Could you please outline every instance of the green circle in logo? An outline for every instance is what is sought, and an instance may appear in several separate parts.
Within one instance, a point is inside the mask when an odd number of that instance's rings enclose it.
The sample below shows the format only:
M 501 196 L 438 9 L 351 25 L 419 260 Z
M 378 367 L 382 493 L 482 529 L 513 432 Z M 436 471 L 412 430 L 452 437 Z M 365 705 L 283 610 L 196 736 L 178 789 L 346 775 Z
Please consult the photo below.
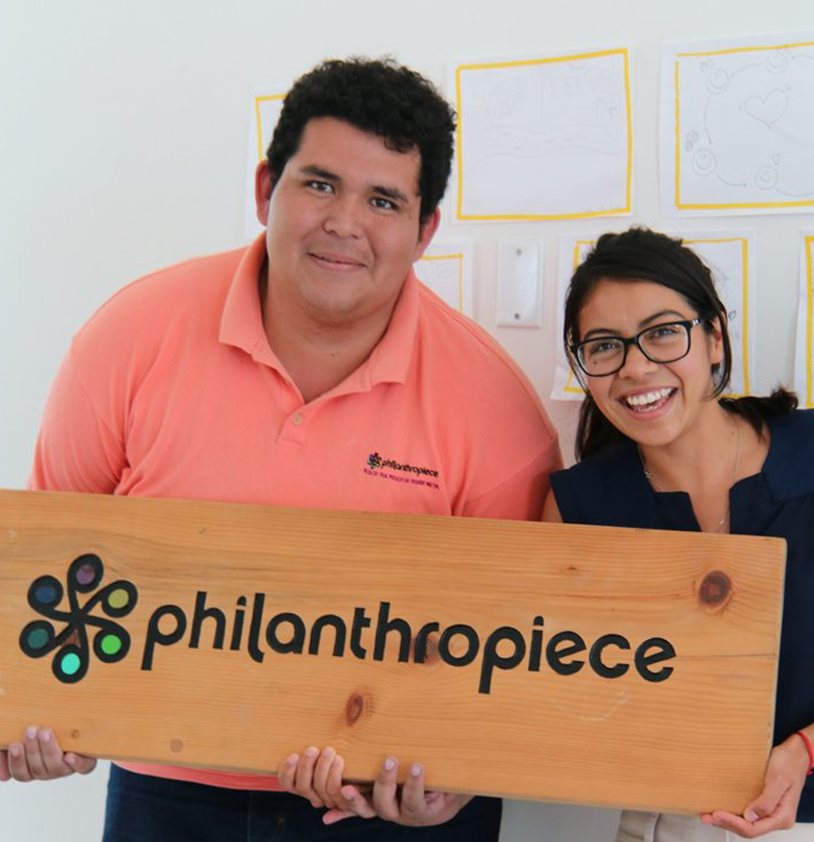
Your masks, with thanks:
M 122 641 L 117 635 L 109 634 L 102 639 L 101 646 L 102 651 L 107 655 L 111 656 L 116 654 L 122 649 Z
M 45 646 L 49 641 L 49 636 L 45 629 L 39 628 L 29 633 L 27 641 L 29 647 L 33 649 L 39 649 Z
M 117 609 L 125 607 L 128 603 L 130 598 L 128 593 L 124 588 L 119 588 L 110 593 L 107 601 L 110 607 Z
M 66 675 L 71 676 L 76 674 L 81 666 L 81 661 L 78 655 L 74 653 L 69 653 L 62 658 L 60 666 L 61 671 Z

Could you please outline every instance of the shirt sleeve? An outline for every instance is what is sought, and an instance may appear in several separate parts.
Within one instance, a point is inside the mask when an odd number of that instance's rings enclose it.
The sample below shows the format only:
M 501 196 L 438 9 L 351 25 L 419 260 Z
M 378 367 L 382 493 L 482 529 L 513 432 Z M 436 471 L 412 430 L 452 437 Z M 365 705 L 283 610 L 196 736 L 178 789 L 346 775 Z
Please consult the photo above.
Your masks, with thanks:
M 562 467 L 562 459 L 557 438 L 553 436 L 545 449 L 534 459 L 498 486 L 478 497 L 467 501 L 462 515 L 470 517 L 523 520 L 536 521 L 541 519 L 544 502 L 549 488 L 549 475 Z
M 72 355 L 73 349 L 68 352 L 59 369 L 47 400 L 36 444 L 33 468 L 26 486 L 31 490 L 71 491 L 89 493 L 113 493 L 118 485 L 127 463 L 123 435 L 113 430 L 96 409 L 82 383 Z

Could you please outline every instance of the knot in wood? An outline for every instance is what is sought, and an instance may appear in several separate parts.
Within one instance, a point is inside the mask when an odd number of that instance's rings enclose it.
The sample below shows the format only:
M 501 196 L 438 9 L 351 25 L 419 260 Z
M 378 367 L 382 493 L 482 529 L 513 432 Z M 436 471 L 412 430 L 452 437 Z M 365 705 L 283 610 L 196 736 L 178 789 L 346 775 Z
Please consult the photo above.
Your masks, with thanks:
M 183 742 L 179 739 L 173 739 L 170 744 L 170 748 L 174 753 L 178 753 L 182 752 L 183 748 Z
M 71 738 L 75 740 L 80 738 L 80 731 L 77 729 L 72 729 L 70 733 Z
M 722 605 L 729 599 L 732 589 L 732 584 L 728 575 L 721 571 L 712 571 L 705 576 L 702 581 L 699 590 L 699 600 L 701 604 L 711 607 L 718 607 Z
M 421 634 L 413 638 L 411 642 L 411 650 L 414 662 L 429 665 L 436 663 L 440 660 L 439 645 L 440 635 L 437 631 L 432 631 L 421 639 Z
M 354 725 L 359 719 L 364 711 L 365 705 L 365 697 L 358 692 L 354 692 L 349 698 L 345 710 L 345 718 L 348 725 Z

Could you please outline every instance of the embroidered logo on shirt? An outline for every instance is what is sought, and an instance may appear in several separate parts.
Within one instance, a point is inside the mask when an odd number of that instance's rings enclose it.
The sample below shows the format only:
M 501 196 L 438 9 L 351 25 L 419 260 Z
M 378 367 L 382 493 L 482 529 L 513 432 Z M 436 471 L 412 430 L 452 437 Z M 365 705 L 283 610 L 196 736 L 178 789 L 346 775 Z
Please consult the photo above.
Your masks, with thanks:
M 398 482 L 431 487 L 437 489 L 441 488 L 436 480 L 439 476 L 439 472 L 435 469 L 413 465 L 408 463 L 401 463 L 391 458 L 384 458 L 377 452 L 372 452 L 368 456 L 364 473 L 370 476 L 376 476 Z
M 136 587 L 130 581 L 120 580 L 114 581 L 92 595 L 80 607 L 78 595 L 91 593 L 100 585 L 104 574 L 104 565 L 96 554 L 84 554 L 71 563 L 66 579 L 67 587 L 67 604 L 62 606 L 65 590 L 61 582 L 54 576 L 41 576 L 32 582 L 28 592 L 28 603 L 35 611 L 49 619 L 33 621 L 24 627 L 20 636 L 20 647 L 25 654 L 33 658 L 43 657 L 56 650 L 52 663 L 52 670 L 57 679 L 65 683 L 76 683 L 86 675 L 90 662 L 90 648 L 103 663 L 121 662 L 130 649 L 130 635 L 121 625 L 108 618 L 120 618 L 130 613 L 136 605 L 138 595 Z M 91 613 L 98 606 L 107 617 Z M 89 632 L 91 627 L 96 630 L 90 645 Z M 53 621 L 65 624 L 58 632 Z
M 395 470 L 411 473 L 422 476 L 428 476 L 437 479 L 439 475 L 438 471 L 430 468 L 416 466 L 405 463 L 400 463 L 395 460 L 389 458 L 383 459 L 377 451 L 368 455 L 367 464 L 370 468 L 376 469 L 389 468 Z

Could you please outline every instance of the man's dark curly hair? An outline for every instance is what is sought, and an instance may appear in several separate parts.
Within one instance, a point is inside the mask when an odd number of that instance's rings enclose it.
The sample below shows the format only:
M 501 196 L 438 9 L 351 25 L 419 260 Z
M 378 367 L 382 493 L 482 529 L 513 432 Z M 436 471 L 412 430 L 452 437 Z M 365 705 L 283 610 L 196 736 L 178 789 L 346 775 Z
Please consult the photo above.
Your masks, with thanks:
M 310 119 L 330 117 L 342 120 L 362 130 L 382 137 L 389 148 L 405 153 L 415 148 L 420 154 L 419 192 L 421 199 L 420 219 L 422 224 L 430 218 L 444 195 L 450 173 L 455 125 L 454 112 L 432 84 L 420 74 L 389 59 L 350 58 L 326 61 L 299 78 L 287 94 L 267 154 L 267 163 L 273 186 L 277 183 L 289 158 L 297 152 L 305 126 Z

